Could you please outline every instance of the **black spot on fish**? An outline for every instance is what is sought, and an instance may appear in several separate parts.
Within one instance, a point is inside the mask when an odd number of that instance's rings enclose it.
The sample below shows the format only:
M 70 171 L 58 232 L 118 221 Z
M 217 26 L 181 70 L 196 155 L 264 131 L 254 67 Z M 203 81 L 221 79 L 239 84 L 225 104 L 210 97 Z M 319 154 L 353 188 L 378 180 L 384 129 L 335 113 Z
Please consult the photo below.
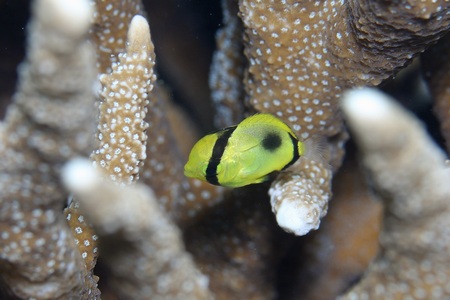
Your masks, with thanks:
M 276 133 L 270 132 L 272 133 L 269 133 L 264 137 L 262 141 L 262 145 L 264 149 L 270 151 L 270 152 L 274 151 L 281 146 L 282 141 L 280 136 Z

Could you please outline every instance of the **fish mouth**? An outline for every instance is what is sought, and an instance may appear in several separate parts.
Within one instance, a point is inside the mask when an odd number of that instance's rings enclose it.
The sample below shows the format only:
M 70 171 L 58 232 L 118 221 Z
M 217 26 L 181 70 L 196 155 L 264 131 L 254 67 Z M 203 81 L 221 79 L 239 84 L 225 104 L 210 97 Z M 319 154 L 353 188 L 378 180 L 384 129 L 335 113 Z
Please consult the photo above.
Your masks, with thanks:
M 189 167 L 188 164 L 185 164 L 184 167 L 184 175 L 188 177 L 192 177 L 193 171 L 192 173 L 192 168 Z
M 200 177 L 197 171 L 196 172 L 197 168 L 190 167 L 187 163 L 184 167 L 184 174 L 186 177 L 200 179 L 200 180 L 202 179 L 201 176 Z

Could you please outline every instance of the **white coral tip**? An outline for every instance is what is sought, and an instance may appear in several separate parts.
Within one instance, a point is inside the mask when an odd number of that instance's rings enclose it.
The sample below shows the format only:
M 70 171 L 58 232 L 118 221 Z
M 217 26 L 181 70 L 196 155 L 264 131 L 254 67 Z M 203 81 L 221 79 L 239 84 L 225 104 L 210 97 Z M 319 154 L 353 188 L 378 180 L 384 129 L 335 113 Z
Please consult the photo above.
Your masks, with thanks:
M 342 102 L 342 108 L 347 115 L 354 119 L 356 118 L 361 121 L 367 120 L 365 121 L 377 120 L 386 116 L 391 110 L 391 106 L 389 102 L 386 95 L 379 91 L 375 89 L 371 88 L 361 88 L 357 89 L 354 89 L 347 92 L 343 95 Z
M 98 181 L 99 177 L 98 171 L 93 167 L 91 162 L 87 159 L 83 158 L 75 158 L 68 162 L 62 169 L 62 179 L 63 183 L 68 190 L 75 193 L 82 193 L 91 190 L 95 186 Z
M 286 231 L 294 234 L 300 236 L 305 235 L 312 230 L 318 228 L 320 223 L 319 219 L 314 217 L 314 214 L 304 206 L 298 203 L 289 201 L 282 201 L 276 213 L 276 219 L 280 227 L 281 227 Z
M 67 34 L 75 36 L 79 36 L 85 34 L 90 25 L 93 14 L 93 6 L 86 0 L 68 0 L 64 1 L 58 0 L 41 0 L 37 2 L 38 8 L 37 13 L 43 21 L 53 24 L 53 27 L 63 31 Z
M 142 50 L 148 51 L 151 46 L 151 41 L 149 25 L 147 21 L 144 17 L 139 15 L 135 15 L 131 21 L 128 33 L 128 43 L 129 41 L 128 51 L 133 53 L 138 53 Z

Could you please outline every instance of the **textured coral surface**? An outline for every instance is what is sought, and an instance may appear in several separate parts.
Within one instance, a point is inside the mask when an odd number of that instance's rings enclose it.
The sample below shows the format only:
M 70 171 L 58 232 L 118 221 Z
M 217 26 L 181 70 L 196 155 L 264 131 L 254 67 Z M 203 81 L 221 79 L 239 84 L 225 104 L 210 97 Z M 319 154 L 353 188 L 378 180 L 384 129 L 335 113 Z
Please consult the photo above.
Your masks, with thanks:
M 361 150 L 363 163 L 370 172 L 376 189 L 383 194 L 385 211 L 380 241 L 381 250 L 359 284 L 350 290 L 342 299 L 400 299 L 406 296 L 425 299 L 444 299 L 449 297 L 450 293 L 449 277 L 450 254 L 449 228 L 450 202 L 450 187 L 448 183 L 450 176 L 450 169 L 446 161 L 446 155 L 430 139 L 419 122 L 409 113 L 405 111 L 385 95 L 373 90 L 368 89 L 349 93 L 344 98 L 344 108 L 350 127 Z M 370 128 L 372 133 L 369 137 L 365 132 Z
M 58 0 L 0 1 L 0 62 L 2 75 L 0 99 L 7 108 L 0 130 L 0 298 L 98 299 L 128 299 L 334 299 L 340 295 L 343 299 L 444 299 L 449 297 L 448 169 L 444 155 L 422 129 L 417 118 L 379 93 L 375 102 L 364 102 L 365 96 L 355 97 L 358 109 L 341 108 L 341 97 L 349 87 L 379 85 L 387 80 L 407 106 L 432 130 L 438 123 L 448 144 L 449 135 L 448 116 L 448 33 L 450 21 L 450 2 L 441 0 L 415 1 L 328 0 L 320 1 L 230 0 L 202 1 L 73 0 L 62 6 Z M 307 146 L 306 155 L 290 168 L 273 176 L 274 181 L 231 190 L 183 177 L 183 166 L 193 142 L 208 130 L 233 125 L 254 112 L 272 113 L 287 123 Z M 424 52 L 422 62 L 429 91 L 417 70 L 420 60 L 396 80 L 389 79 Z M 407 81 L 402 89 L 398 82 L 409 77 L 419 78 L 420 85 Z M 349 137 L 355 139 L 356 149 L 344 147 Z M 372 117 L 380 107 L 385 110 L 380 120 Z M 437 118 L 428 116 L 434 99 Z M 26 25 L 26 43 L 17 38 Z M 23 52 L 25 56 L 15 78 L 15 69 Z M 62 166 L 77 155 L 87 159 L 72 161 L 66 168 Z
M 2 126 L 0 151 L 3 158 L 1 165 L 0 225 L 2 234 L 0 246 L 1 257 L 0 264 L 2 279 L 10 293 L 24 299 L 37 298 L 47 298 L 95 297 L 97 293 L 95 279 L 87 272 L 61 210 L 65 201 L 66 194 L 59 181 L 59 171 L 63 163 L 75 156 L 87 154 L 92 146 L 93 112 L 91 108 L 94 102 L 93 85 L 95 81 L 94 50 L 85 38 L 92 12 L 87 3 L 76 3 L 64 9 L 57 1 L 36 1 L 33 6 L 34 16 L 28 27 L 28 50 L 26 59 L 19 68 L 20 83 L 14 96 L 14 102 L 9 106 Z M 46 17 L 55 18 L 51 22 Z

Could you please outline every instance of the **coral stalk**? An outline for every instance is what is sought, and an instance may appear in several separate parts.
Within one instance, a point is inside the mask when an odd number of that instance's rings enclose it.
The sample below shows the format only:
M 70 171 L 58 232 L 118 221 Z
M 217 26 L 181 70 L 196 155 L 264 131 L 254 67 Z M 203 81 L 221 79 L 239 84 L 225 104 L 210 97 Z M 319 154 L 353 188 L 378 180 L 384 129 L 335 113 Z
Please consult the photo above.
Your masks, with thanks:
M 107 180 L 103 180 L 98 172 L 90 166 L 89 161 L 75 160 L 65 168 L 64 181 L 69 189 L 77 196 L 86 215 L 92 222 L 100 237 L 100 251 L 103 246 L 102 256 L 112 276 L 113 286 L 120 299 L 211 299 L 208 287 L 208 279 L 197 270 L 190 255 L 185 251 L 179 230 L 159 208 L 153 193 L 149 188 L 139 184 L 128 186 L 118 186 Z
M 91 39 L 96 46 L 97 60 L 97 66 L 100 73 L 111 73 L 113 64 L 118 62 L 118 54 L 126 52 L 126 38 L 129 24 L 135 15 L 144 15 L 142 1 L 138 0 L 125 0 L 117 1 L 95 0 L 90 0 L 96 9 L 94 15 L 94 23 L 90 30 Z
M 428 84 L 429 89 L 434 101 L 434 112 L 439 120 L 440 121 L 441 131 L 446 143 L 447 153 L 450 153 L 450 88 L 449 90 L 450 82 L 450 33 L 449 33 L 444 37 L 435 45 L 426 51 L 422 56 L 422 62 L 425 78 Z
M 211 97 L 215 105 L 216 115 L 214 121 L 216 128 L 224 128 L 239 123 L 244 117 L 245 106 L 242 100 L 245 98 L 243 79 L 244 74 L 245 58 L 243 54 L 243 44 L 242 40 L 243 28 L 242 22 L 238 16 L 238 5 L 237 1 L 231 0 L 221 0 L 222 7 L 224 27 L 216 33 L 217 48 L 212 59 L 209 83 L 212 92 Z
M 0 257 L 1 279 L 9 293 L 20 298 L 48 299 L 71 298 L 94 299 L 99 295 L 95 281 L 85 269 L 84 264 L 61 212 L 67 195 L 59 184 L 59 173 L 61 165 L 72 157 L 86 154 L 90 151 L 95 118 L 93 112 L 94 99 L 93 88 L 96 74 L 93 48 L 85 39 L 93 13 L 87 1 L 62 2 L 54 0 L 40 0 L 33 3 L 33 18 L 30 22 L 27 59 L 19 68 L 19 86 L 13 102 L 8 109 L 1 131 L 0 196 L 0 228 L 2 235 L 0 242 Z
M 414 56 L 423 51 L 447 32 L 450 21 L 448 1 L 402 1 L 398 2 L 365 0 L 333 1 L 272 1 L 241 0 L 238 5 L 244 26 L 244 52 L 248 60 L 248 66 L 245 72 L 244 81 L 248 107 L 254 111 L 274 114 L 283 119 L 294 131 L 302 141 L 318 135 L 326 138 L 327 160 L 318 174 L 326 174 L 339 168 L 344 152 L 343 145 L 347 137 L 339 110 L 338 100 L 345 89 L 360 85 L 377 85 L 410 62 Z M 326 182 L 318 186 L 311 185 L 301 187 L 319 201 L 296 205 L 310 208 L 309 215 L 317 213 L 316 209 L 322 207 L 319 216 L 325 216 L 327 205 L 322 204 L 331 198 L 329 176 L 324 176 Z M 289 192 L 296 188 L 291 186 L 303 184 L 295 180 L 287 182 L 282 174 L 272 185 L 272 195 L 277 195 L 277 199 L 272 197 L 272 202 L 287 201 L 287 206 L 297 201 Z M 305 162 L 294 166 L 289 170 L 299 175 L 315 167 Z
M 112 180 L 122 184 L 130 184 L 138 179 L 140 169 L 146 156 L 146 148 L 147 136 L 145 132 L 149 124 L 144 120 L 147 112 L 148 95 L 151 91 L 156 78 L 153 71 L 155 61 L 154 48 L 151 41 L 148 23 L 142 16 L 135 16 L 130 25 L 128 35 L 128 42 L 126 52 L 119 54 L 118 63 L 112 64 L 112 74 L 101 74 L 100 79 L 103 89 L 100 95 L 102 100 L 99 105 L 100 114 L 97 137 L 100 143 L 99 148 L 91 155 L 94 165 L 104 170 Z
M 135 16 L 131 22 L 128 34 L 127 52 L 119 54 L 118 62 L 113 64 L 111 74 L 102 74 L 100 78 L 103 88 L 100 94 L 98 130 L 97 135 L 99 142 L 98 148 L 90 155 L 94 165 L 103 171 L 112 180 L 118 184 L 124 185 L 134 183 L 139 177 L 139 171 L 143 164 L 147 138 L 145 131 L 148 125 L 144 120 L 147 112 L 148 94 L 152 89 L 155 76 L 153 72 L 154 60 L 154 50 L 147 21 L 141 16 Z M 78 202 L 75 198 L 64 211 L 69 224 L 88 270 L 94 269 L 98 255 L 97 240 L 98 238 L 93 229 L 80 211 Z
M 374 90 L 365 89 L 350 92 L 344 96 L 343 109 L 362 155 L 363 163 L 370 173 L 373 183 L 383 198 L 385 206 L 383 228 L 380 237 L 381 251 L 361 281 L 341 299 L 398 299 L 410 296 L 426 299 L 443 299 L 450 297 L 450 287 L 448 283 L 450 279 L 450 244 L 448 228 L 450 228 L 450 187 L 448 183 L 450 179 L 450 169 L 446 163 L 446 156 L 441 149 L 436 146 L 416 119 L 386 96 Z

